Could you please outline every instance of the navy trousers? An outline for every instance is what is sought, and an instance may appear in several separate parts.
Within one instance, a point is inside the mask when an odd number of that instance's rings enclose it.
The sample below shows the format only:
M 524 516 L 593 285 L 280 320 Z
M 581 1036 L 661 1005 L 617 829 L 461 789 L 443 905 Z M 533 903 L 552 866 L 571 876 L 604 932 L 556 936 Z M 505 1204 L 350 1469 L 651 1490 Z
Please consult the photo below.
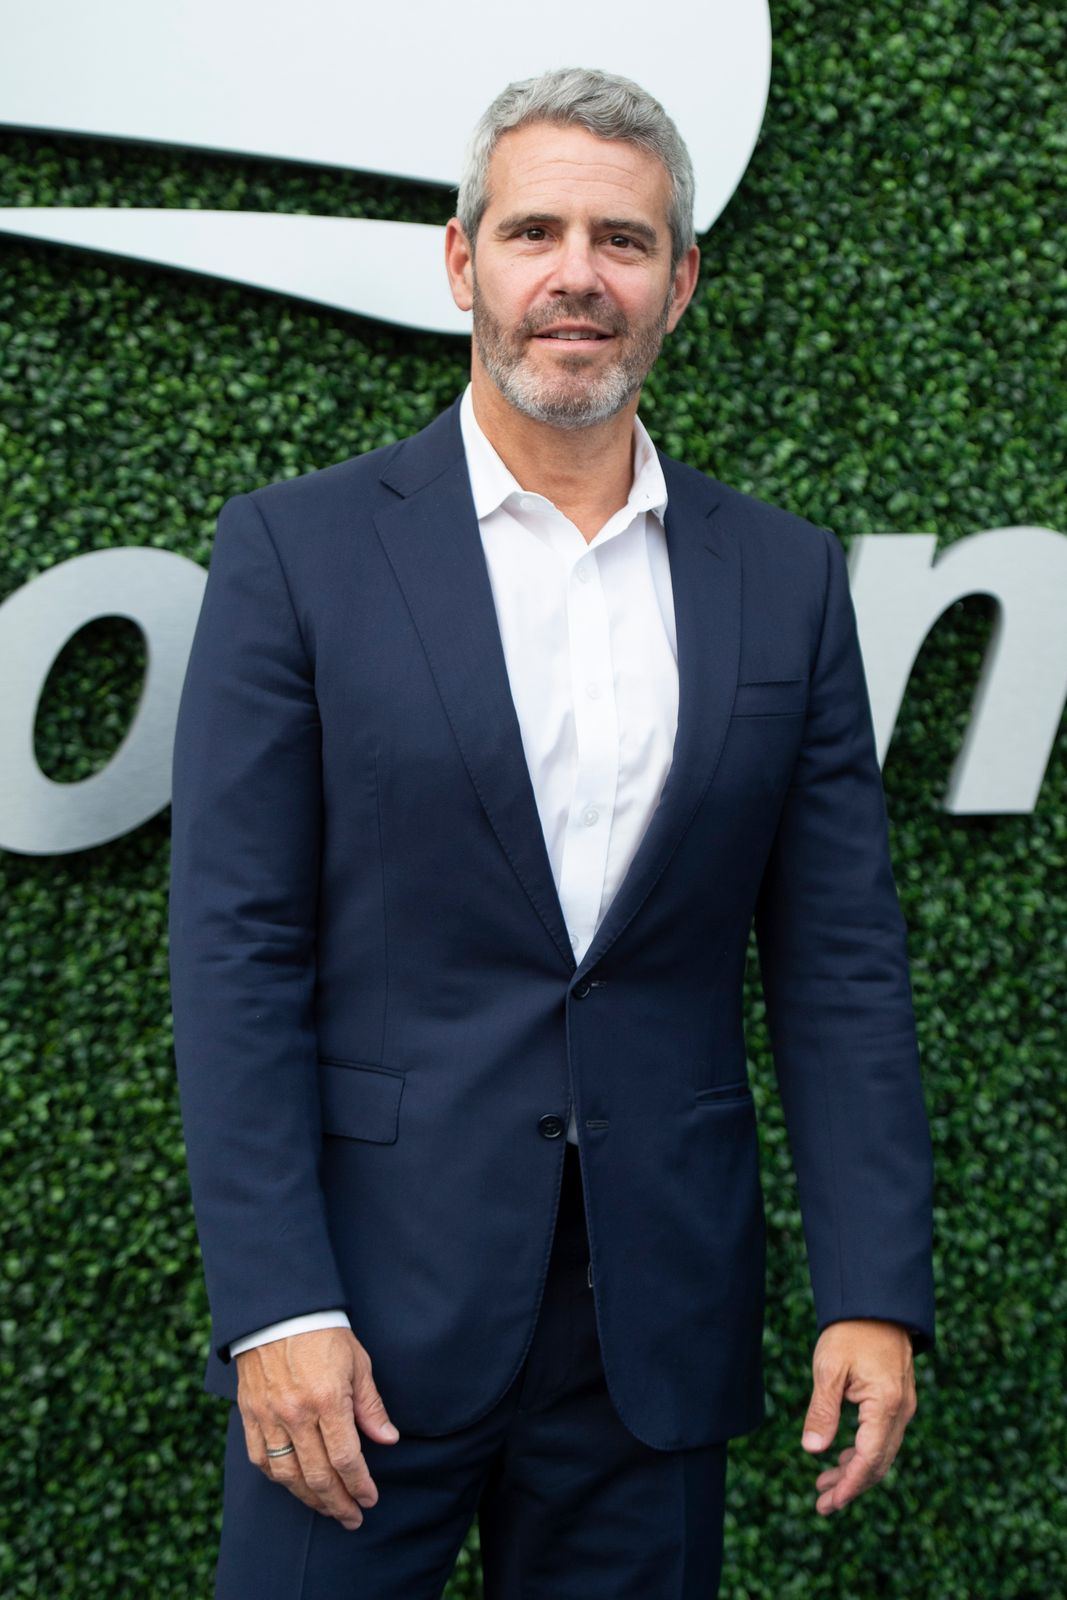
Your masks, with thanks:
M 305 1505 L 249 1463 L 237 1405 L 231 1407 L 226 1447 L 222 1532 L 216 1578 L 215 1600 L 439 1600 L 474 1517 L 478 1518 L 485 1600 L 714 1600 L 719 1588 L 728 1442 L 676 1452 L 657 1451 L 637 1440 L 621 1423 L 608 1396 L 597 1337 L 577 1147 L 567 1145 L 560 1209 L 542 1306 L 529 1352 L 511 1388 L 485 1416 L 459 1432 L 437 1437 L 405 1434 L 391 1447 L 360 1437 L 380 1497 L 354 1531 Z

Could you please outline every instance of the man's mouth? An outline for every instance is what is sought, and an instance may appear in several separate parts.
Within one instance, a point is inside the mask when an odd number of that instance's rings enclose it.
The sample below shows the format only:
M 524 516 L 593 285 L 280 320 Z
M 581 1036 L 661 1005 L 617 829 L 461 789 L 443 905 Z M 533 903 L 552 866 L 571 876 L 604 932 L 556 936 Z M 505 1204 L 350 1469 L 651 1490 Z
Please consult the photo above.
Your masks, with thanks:
M 590 344 L 610 341 L 614 336 L 610 332 L 591 326 L 573 327 L 549 328 L 538 332 L 533 336 L 540 340 L 562 342 L 573 344 Z

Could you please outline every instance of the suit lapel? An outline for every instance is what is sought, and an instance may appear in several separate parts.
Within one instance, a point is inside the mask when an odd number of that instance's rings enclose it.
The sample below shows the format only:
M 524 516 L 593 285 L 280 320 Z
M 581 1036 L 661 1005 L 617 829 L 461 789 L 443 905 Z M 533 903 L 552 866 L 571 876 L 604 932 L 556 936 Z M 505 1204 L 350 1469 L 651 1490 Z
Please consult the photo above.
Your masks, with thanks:
M 374 517 L 378 532 L 406 601 L 459 748 L 480 801 L 517 878 L 570 972 L 575 962 L 546 847 L 515 708 L 462 445 L 457 402 L 426 429 L 391 453 L 381 477 L 401 498 Z M 724 739 L 736 686 L 740 640 L 740 555 L 726 527 L 711 519 L 717 503 L 715 482 L 680 466 L 661 454 L 668 490 L 666 530 L 675 609 L 679 674 L 679 718 L 673 760 L 661 797 L 631 864 L 580 966 L 587 968 L 600 959 L 635 914 L 663 870 L 710 783 Z
M 574 957 L 554 881 L 514 705 L 459 427 L 457 402 L 428 428 L 405 444 L 388 465 L 382 480 L 405 497 L 375 517 L 376 526 L 409 609 L 464 762 L 488 818 L 524 890 L 569 970 L 574 968 Z
M 740 660 L 741 594 L 740 549 L 719 504 L 719 485 L 659 452 L 668 492 L 665 526 L 675 614 L 679 680 L 678 722 L 672 762 L 661 795 L 627 871 L 580 965 L 580 971 L 593 968 L 633 918 L 667 865 L 711 783 L 722 750 L 734 700 Z

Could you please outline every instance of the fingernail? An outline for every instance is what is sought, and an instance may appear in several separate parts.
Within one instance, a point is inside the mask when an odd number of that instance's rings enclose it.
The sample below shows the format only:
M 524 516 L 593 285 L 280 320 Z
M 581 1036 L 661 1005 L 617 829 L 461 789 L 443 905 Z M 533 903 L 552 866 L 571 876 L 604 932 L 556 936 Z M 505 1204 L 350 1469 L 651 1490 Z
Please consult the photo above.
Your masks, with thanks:
M 382 1432 L 385 1438 L 391 1441 L 396 1441 L 399 1437 L 399 1433 L 395 1426 L 390 1421 L 382 1426 Z
M 822 1435 L 809 1430 L 804 1433 L 802 1437 L 802 1447 L 806 1449 L 817 1450 L 825 1449 L 825 1441 Z

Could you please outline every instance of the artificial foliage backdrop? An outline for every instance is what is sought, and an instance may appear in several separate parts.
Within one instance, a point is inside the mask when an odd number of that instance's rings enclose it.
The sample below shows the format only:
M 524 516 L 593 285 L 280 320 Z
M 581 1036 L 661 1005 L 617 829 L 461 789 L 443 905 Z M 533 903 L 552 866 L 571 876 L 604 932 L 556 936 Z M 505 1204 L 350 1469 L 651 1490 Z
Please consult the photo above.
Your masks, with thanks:
M 646 387 L 641 413 L 657 441 L 684 461 L 832 528 L 846 546 L 857 533 L 936 532 L 941 548 L 978 530 L 1027 522 L 1066 531 L 1064 10 L 1049 3 L 976 0 L 773 0 L 773 77 L 764 130 L 738 194 L 705 238 L 699 292 Z M 932 631 L 912 677 L 885 769 L 895 867 L 909 932 L 927 1100 L 935 1149 L 938 1347 L 917 1360 L 919 1410 L 888 1480 L 829 1520 L 814 1514 L 816 1463 L 800 1451 L 814 1325 L 798 1206 L 764 1024 L 754 947 L 748 975 L 748 1046 L 759 1114 L 769 1237 L 766 1425 L 731 1445 L 723 1600 L 1018 1599 L 1067 1593 L 1063 1531 L 1067 1298 L 1059 1223 L 1067 1205 L 1063 1165 L 1067 747 L 1061 732 L 1033 815 L 952 817 L 940 808 L 992 623 L 990 601 L 959 602 Z M 0 1454 L 0 1587 L 8 1597 L 208 1597 L 217 1540 L 226 1405 L 200 1389 L 209 1325 L 186 1175 L 172 1051 L 166 948 L 169 812 L 95 850 L 42 858 L 0 852 L 0 1148 L 3 1166 L 0 1338 L 5 1445 Z M 89 549 L 152 544 L 208 563 L 218 508 L 230 494 L 326 465 L 415 431 L 451 401 L 466 378 L 464 342 L 387 328 L 299 302 L 147 266 L 9 238 L 0 241 L 0 599 L 48 567 Z M 200 206 L 446 221 L 450 192 L 315 168 L 8 130 L 0 132 L 0 205 Z M 104 766 L 123 736 L 139 694 L 145 649 L 132 623 L 107 618 L 81 630 L 56 661 L 37 720 L 36 754 L 49 777 L 77 781 Z M 451 1579 L 452 1600 L 481 1594 L 475 1529 Z M 529 71 L 567 63 L 535 47 Z

